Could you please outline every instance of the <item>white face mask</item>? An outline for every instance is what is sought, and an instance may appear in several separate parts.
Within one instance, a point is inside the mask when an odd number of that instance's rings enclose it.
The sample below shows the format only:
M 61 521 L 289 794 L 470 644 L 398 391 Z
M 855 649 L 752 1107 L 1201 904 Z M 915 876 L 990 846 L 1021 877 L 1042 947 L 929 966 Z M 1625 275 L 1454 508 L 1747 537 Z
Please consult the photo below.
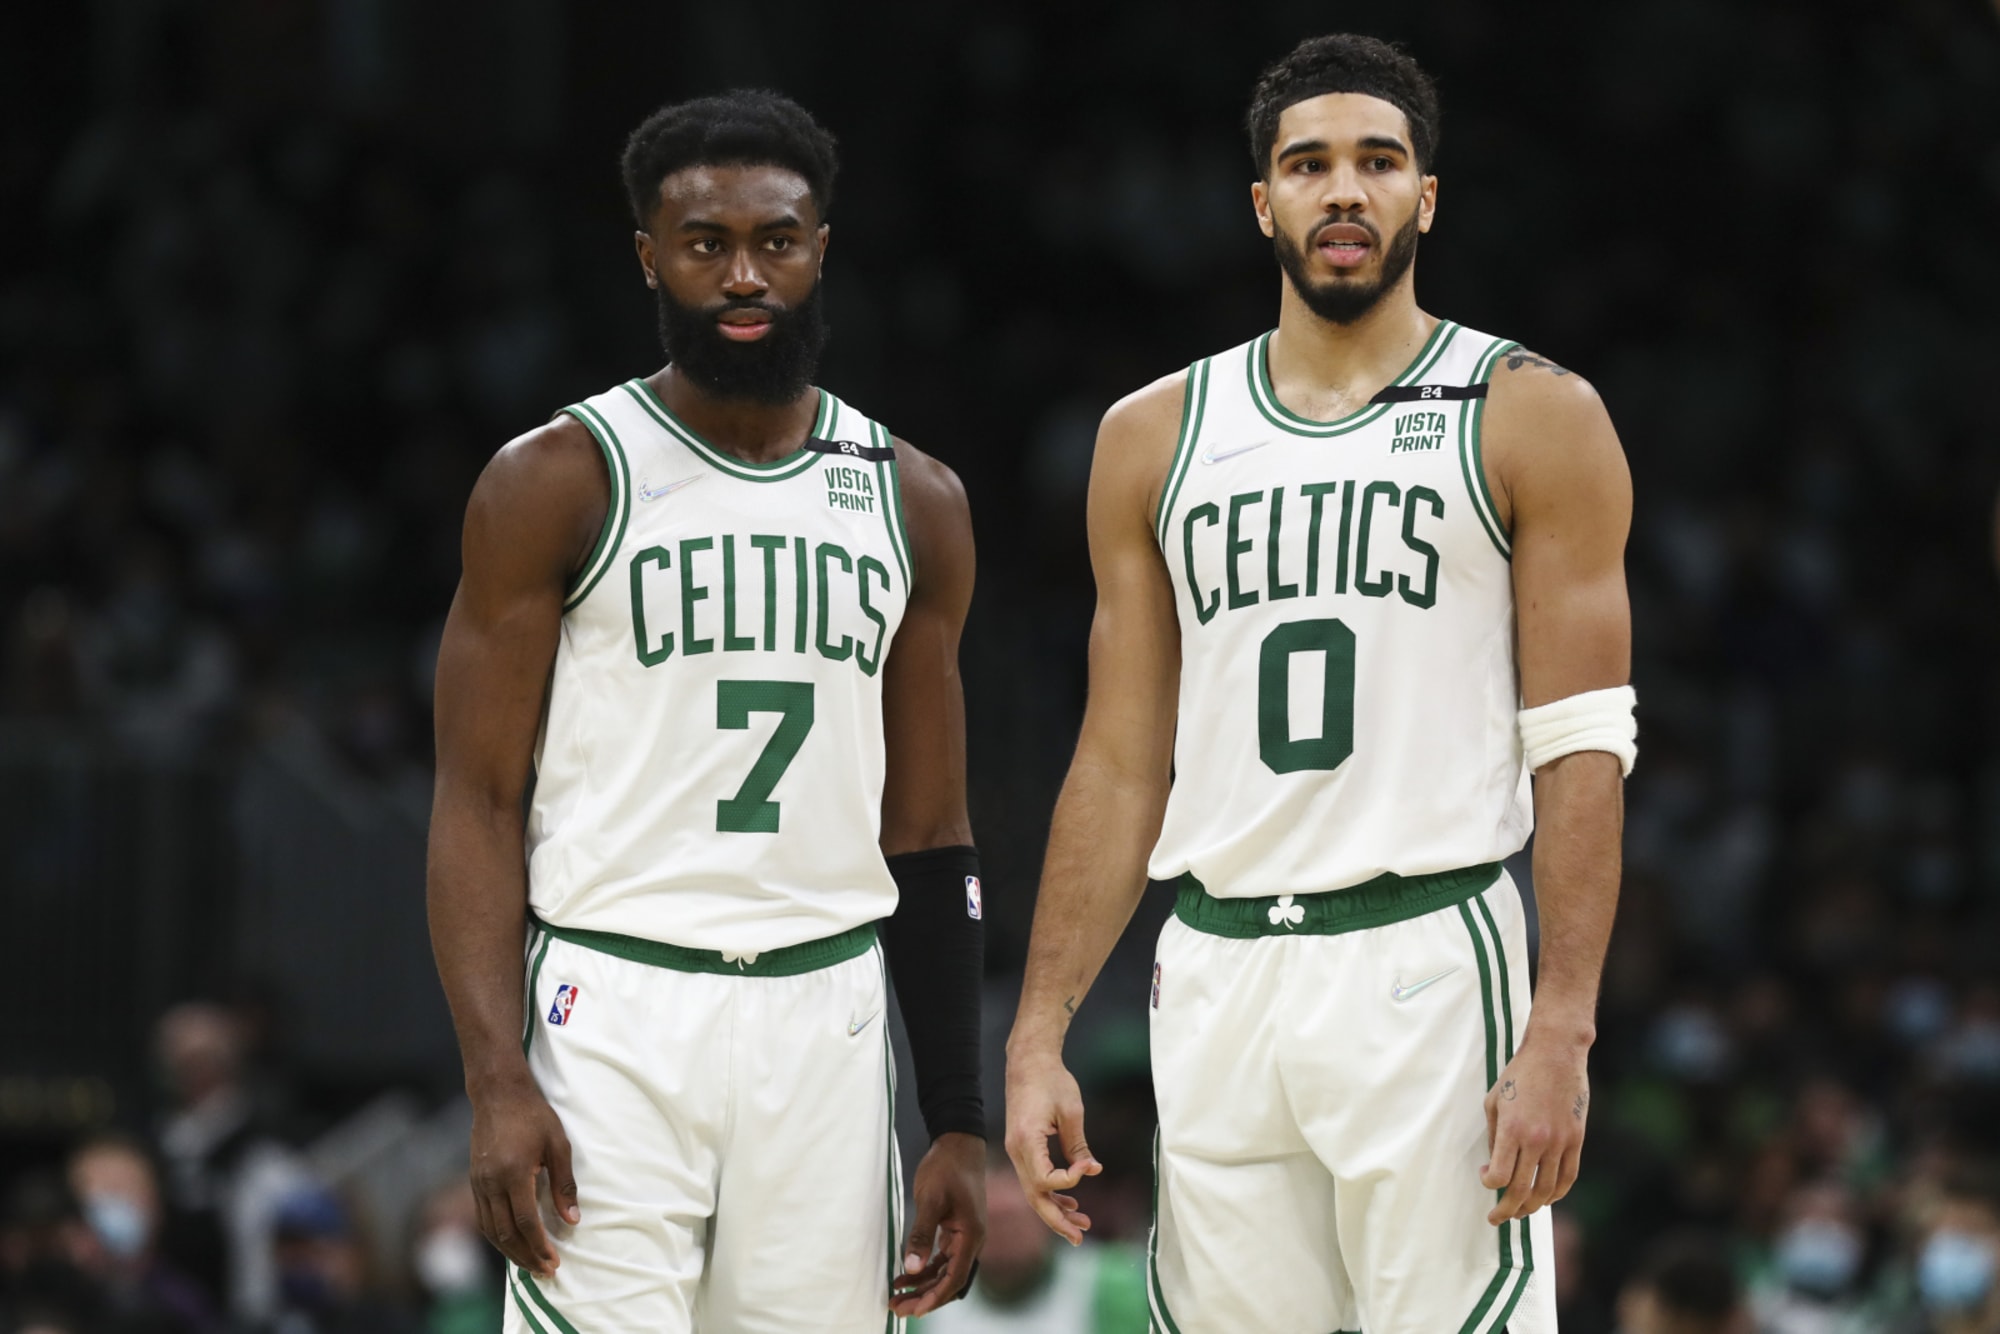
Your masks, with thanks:
M 83 1201 L 83 1210 L 87 1223 L 100 1242 L 111 1255 L 122 1260 L 134 1259 L 143 1253 L 149 1239 L 149 1226 L 144 1212 L 139 1205 L 123 1195 L 103 1193 L 89 1196 Z
M 1830 1298 L 1842 1294 L 1852 1281 L 1860 1265 L 1863 1250 L 1862 1239 L 1851 1227 L 1826 1219 L 1809 1219 L 1793 1224 L 1778 1241 L 1774 1257 L 1778 1267 L 1792 1287 L 1816 1296 Z
M 483 1243 L 474 1233 L 462 1228 L 450 1227 L 428 1233 L 419 1243 L 412 1258 L 416 1276 L 426 1290 L 437 1296 L 455 1295 L 482 1286 L 488 1277 Z
M 1934 1232 L 1919 1254 L 1916 1275 L 1920 1295 L 1925 1305 L 1933 1310 L 1954 1312 L 1975 1310 L 1985 1302 L 1994 1281 L 1995 1257 L 1993 1246 L 1985 1239 L 1963 1231 L 1945 1229 Z

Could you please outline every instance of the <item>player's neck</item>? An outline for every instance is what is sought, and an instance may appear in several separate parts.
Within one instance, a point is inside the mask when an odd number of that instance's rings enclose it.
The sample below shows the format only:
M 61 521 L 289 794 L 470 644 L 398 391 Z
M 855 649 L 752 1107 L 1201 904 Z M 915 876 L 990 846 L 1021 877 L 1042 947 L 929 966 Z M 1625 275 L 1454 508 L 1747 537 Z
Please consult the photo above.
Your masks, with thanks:
M 1318 316 L 1301 300 L 1289 282 L 1283 280 L 1279 326 L 1267 350 L 1269 375 L 1280 402 L 1306 416 L 1324 420 L 1356 409 L 1409 367 L 1439 322 L 1416 305 L 1412 275 L 1408 274 L 1368 312 L 1351 323 L 1337 324 Z
M 809 435 L 818 411 L 819 391 L 810 386 L 791 402 L 775 406 L 746 399 L 726 399 L 707 393 L 671 364 L 647 378 L 649 383 L 669 410 L 708 444 L 749 463 L 770 463 L 799 449 Z

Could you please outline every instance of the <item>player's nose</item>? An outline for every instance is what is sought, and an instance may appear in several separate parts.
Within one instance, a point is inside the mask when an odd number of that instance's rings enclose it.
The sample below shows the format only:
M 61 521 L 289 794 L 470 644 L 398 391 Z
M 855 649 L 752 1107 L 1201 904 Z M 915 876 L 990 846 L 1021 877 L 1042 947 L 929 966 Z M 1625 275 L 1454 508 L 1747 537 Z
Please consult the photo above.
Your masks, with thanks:
M 731 297 L 748 297 L 761 295 L 769 286 L 756 266 L 753 254 L 746 250 L 740 250 L 734 255 L 725 279 L 723 291 Z
M 1362 186 L 1361 174 L 1350 165 L 1341 164 L 1332 168 L 1323 176 L 1320 202 L 1328 212 L 1350 212 L 1362 209 L 1366 204 L 1366 193 Z

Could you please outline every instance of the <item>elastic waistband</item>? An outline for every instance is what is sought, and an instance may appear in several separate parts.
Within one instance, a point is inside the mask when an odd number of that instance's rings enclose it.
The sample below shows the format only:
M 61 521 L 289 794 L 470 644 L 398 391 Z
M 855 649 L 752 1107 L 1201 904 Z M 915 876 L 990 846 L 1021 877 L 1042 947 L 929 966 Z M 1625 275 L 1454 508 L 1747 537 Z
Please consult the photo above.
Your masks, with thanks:
M 1250 898 L 1217 898 L 1190 872 L 1178 880 L 1175 913 L 1185 925 L 1208 934 L 1234 938 L 1298 935 L 1334 935 L 1381 926 L 1425 915 L 1469 900 L 1496 883 L 1503 867 L 1495 863 L 1412 877 L 1385 874 L 1345 889 L 1318 893 Z
M 867 923 L 830 937 L 759 952 L 738 952 L 695 949 L 614 933 L 554 926 L 530 914 L 531 926 L 560 940 L 634 962 L 685 972 L 765 977 L 793 976 L 822 969 L 867 953 L 876 940 L 875 923 Z

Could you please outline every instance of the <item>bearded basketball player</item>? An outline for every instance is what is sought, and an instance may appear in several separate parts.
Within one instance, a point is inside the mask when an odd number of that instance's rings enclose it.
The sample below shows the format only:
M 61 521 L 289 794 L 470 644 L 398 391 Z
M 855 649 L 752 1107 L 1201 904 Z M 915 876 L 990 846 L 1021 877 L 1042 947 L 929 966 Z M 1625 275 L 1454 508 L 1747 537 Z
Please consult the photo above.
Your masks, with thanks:
M 1086 721 L 1056 812 L 1008 1064 L 1008 1146 L 1025 1189 L 1048 1225 L 1075 1243 L 1090 1222 L 1069 1190 L 1100 1169 L 1087 1144 L 1078 1087 L 1061 1062 L 1064 1032 L 1150 878 L 1175 882 L 1176 907 L 1158 942 L 1149 1006 L 1159 1127 L 1149 1281 L 1154 1328 L 1174 1334 L 1481 1334 L 1554 1330 L 1548 1206 L 1575 1181 L 1589 1102 L 1586 1056 L 1619 877 L 1622 782 L 1636 755 L 1623 555 L 1632 500 L 1623 452 L 1597 394 L 1581 378 L 1517 345 L 1426 312 L 1414 297 L 1417 246 L 1438 215 L 1438 102 L 1430 80 L 1404 52 L 1373 39 L 1339 34 L 1307 41 L 1264 73 L 1249 108 L 1253 209 L 1282 270 L 1277 328 L 1147 387 L 1111 408 L 1098 435 L 1087 517 L 1097 592 Z M 1522 901 L 1500 863 L 1524 845 L 1534 819 L 1540 972 L 1531 1010 Z
M 962 1292 L 984 1235 L 984 1120 L 977 1072 L 982 903 L 965 802 L 964 721 L 956 650 L 972 589 L 974 552 L 964 493 L 952 472 L 811 381 L 823 340 L 820 288 L 836 159 L 833 139 L 796 103 L 769 93 L 739 92 L 663 108 L 633 132 L 623 157 L 639 270 L 657 296 L 667 366 L 578 403 L 499 451 L 474 488 L 465 525 L 463 574 L 440 649 L 429 903 L 434 948 L 460 1039 L 474 1116 L 470 1164 L 484 1232 L 509 1260 L 507 1329 L 518 1334 L 819 1330 L 877 1334 Z M 903 1232 L 883 945 L 906 1015 L 931 1145 L 914 1177 L 915 1224 Z

